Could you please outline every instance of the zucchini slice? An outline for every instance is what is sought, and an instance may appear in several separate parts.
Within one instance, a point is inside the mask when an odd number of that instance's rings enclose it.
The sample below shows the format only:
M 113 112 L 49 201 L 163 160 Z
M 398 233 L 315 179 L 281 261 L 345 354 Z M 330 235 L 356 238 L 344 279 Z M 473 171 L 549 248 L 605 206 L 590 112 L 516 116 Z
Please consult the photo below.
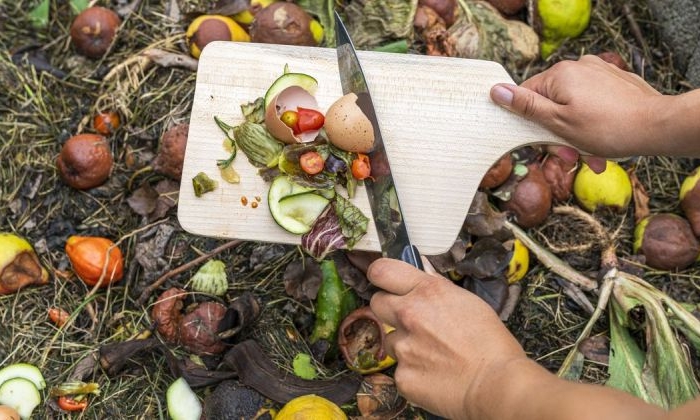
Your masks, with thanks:
M 289 87 L 294 86 L 298 86 L 313 95 L 317 89 L 318 83 L 316 79 L 306 74 L 300 73 L 286 73 L 276 79 L 268 89 L 265 95 L 264 100 L 266 109 L 272 101 L 280 92 Z
M 46 387 L 46 383 L 40 370 L 35 366 L 28 363 L 16 363 L 0 369 L 0 385 L 2 385 L 5 381 L 16 378 L 23 378 L 33 383 L 37 390 L 42 390 Z
M 166 397 L 169 416 L 174 420 L 199 420 L 202 412 L 202 406 L 197 396 L 192 390 L 184 378 L 180 377 L 167 388 Z
M 33 382 L 24 378 L 16 377 L 5 381 L 0 386 L 0 405 L 6 405 L 15 409 L 20 415 L 21 419 L 29 419 L 33 411 L 41 402 L 41 395 Z

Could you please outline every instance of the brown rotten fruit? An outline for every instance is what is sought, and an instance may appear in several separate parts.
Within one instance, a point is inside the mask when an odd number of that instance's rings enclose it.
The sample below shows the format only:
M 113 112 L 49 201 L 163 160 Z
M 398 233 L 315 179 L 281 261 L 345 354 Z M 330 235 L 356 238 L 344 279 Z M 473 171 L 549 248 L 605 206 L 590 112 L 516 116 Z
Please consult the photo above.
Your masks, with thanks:
M 492 165 L 483 177 L 479 187 L 487 189 L 495 188 L 503 184 L 510 176 L 513 166 L 511 154 L 509 153 L 500 158 L 497 162 Z
M 111 172 L 113 164 L 113 158 L 106 139 L 102 135 L 90 134 L 80 134 L 70 138 L 63 146 L 56 163 L 59 174 L 65 183 L 74 188 L 84 190 L 98 186 L 105 182 Z
M 488 0 L 491 4 L 504 14 L 508 15 L 512 15 L 522 10 L 525 6 L 527 0 Z
M 320 25 L 302 8 L 296 4 L 284 2 L 276 2 L 264 8 L 257 13 L 253 22 L 250 27 L 250 35 L 253 42 L 263 43 L 293 45 L 310 46 L 315 46 L 319 44 L 320 40 L 318 35 L 314 36 L 314 30 L 320 30 Z
M 576 174 L 576 163 L 569 163 L 554 155 L 550 155 L 541 165 L 543 174 L 552 192 L 553 201 L 562 202 L 566 201 L 571 197 L 573 184 Z
M 181 179 L 189 128 L 189 124 L 183 123 L 172 127 L 165 132 L 162 137 L 160 147 L 154 163 L 154 169 L 159 173 L 177 180 Z
M 634 236 L 634 251 L 645 256 L 646 264 L 653 268 L 665 270 L 680 270 L 688 267 L 696 261 L 700 252 L 700 245 L 693 233 L 688 221 L 678 215 L 662 213 L 646 217 L 636 225 Z
M 548 216 L 550 212 L 552 201 L 552 194 L 551 189 L 545 178 L 541 169 L 536 165 L 529 165 L 527 175 L 519 181 L 512 192 L 508 201 L 502 202 L 501 208 L 514 216 L 516 223 L 525 228 L 535 227 L 541 224 Z
M 72 42 L 78 51 L 85 56 L 93 58 L 98 58 L 102 56 L 106 53 L 114 39 L 118 28 L 121 23 L 119 16 L 113 11 L 104 7 L 94 6 L 83 10 L 74 20 L 70 29 L 70 34 Z
M 445 23 L 446 27 L 450 27 L 455 22 L 457 15 L 457 0 L 419 0 L 419 6 L 424 6 L 428 7 L 432 9 L 442 18 Z
M 198 355 L 215 354 L 221 353 L 225 349 L 225 345 L 218 336 L 219 327 L 227 311 L 226 307 L 220 303 L 212 302 L 202 302 L 191 312 L 184 316 L 180 323 L 180 342 L 190 351 Z
M 700 187 L 697 182 L 700 178 L 700 168 L 696 168 L 689 176 L 685 178 L 681 186 L 679 196 L 681 208 L 689 222 L 695 235 L 700 237 Z

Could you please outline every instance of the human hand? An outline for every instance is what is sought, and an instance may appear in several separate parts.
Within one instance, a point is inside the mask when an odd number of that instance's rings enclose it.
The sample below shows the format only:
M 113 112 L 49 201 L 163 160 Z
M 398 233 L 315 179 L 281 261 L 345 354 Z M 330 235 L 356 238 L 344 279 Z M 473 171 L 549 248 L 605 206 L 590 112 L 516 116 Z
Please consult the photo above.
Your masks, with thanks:
M 480 412 L 479 403 L 495 404 L 500 396 L 489 391 L 499 388 L 485 386 L 515 360 L 527 359 L 520 345 L 505 327 L 491 307 L 476 296 L 439 275 L 423 272 L 401 261 L 383 258 L 371 263 L 367 274 L 371 282 L 383 290 L 373 294 L 370 306 L 374 313 L 384 322 L 397 328 L 386 337 L 386 348 L 389 354 L 397 360 L 395 378 L 399 392 L 413 404 L 445 417 L 455 419 L 467 417 L 467 413 Z
M 653 127 L 654 116 L 664 106 L 661 102 L 664 97 L 637 75 L 620 69 L 595 56 L 587 55 L 576 61 L 563 61 L 523 82 L 521 86 L 498 84 L 491 89 L 491 97 L 494 102 L 524 117 L 542 125 L 580 149 L 597 156 L 620 157 L 658 153 L 652 147 L 659 142 Z M 555 153 L 571 153 L 571 149 L 558 149 Z

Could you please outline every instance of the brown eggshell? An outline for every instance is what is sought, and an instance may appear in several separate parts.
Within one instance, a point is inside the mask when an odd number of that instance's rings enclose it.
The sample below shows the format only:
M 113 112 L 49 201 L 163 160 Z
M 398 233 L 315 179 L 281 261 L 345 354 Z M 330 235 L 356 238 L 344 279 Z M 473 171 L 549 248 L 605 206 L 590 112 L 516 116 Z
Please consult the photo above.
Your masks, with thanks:
M 374 129 L 371 122 L 357 103 L 358 98 L 355 93 L 350 93 L 340 98 L 329 107 L 325 117 L 325 128 L 328 139 L 332 144 L 339 148 L 350 152 L 363 153 L 367 153 L 372 150 L 374 143 Z
M 19 413 L 12 407 L 5 405 L 0 405 L 0 420 L 19 420 L 21 419 Z
M 281 121 L 280 117 L 285 111 L 290 110 L 296 111 L 298 107 L 312 109 L 320 111 L 316 100 L 314 96 L 304 89 L 298 86 L 291 86 L 281 91 L 270 103 L 265 112 L 265 124 L 268 131 L 275 138 L 287 144 L 302 143 L 314 141 L 320 130 L 309 131 L 294 135 L 293 130 Z

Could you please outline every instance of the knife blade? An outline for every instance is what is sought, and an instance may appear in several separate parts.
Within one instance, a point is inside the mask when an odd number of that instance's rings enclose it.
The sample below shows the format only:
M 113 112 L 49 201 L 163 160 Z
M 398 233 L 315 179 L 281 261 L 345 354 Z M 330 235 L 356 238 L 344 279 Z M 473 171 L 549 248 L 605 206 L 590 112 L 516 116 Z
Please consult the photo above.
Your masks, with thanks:
M 374 221 L 378 235 L 383 256 L 402 260 L 422 270 L 423 266 L 418 249 L 411 243 L 400 205 L 388 158 L 368 86 L 353 44 L 348 32 L 336 10 L 335 15 L 337 56 L 343 94 L 353 93 L 358 96 L 356 103 L 371 123 L 374 130 L 374 145 L 372 151 L 368 153 L 371 169 L 371 176 L 364 180 Z

